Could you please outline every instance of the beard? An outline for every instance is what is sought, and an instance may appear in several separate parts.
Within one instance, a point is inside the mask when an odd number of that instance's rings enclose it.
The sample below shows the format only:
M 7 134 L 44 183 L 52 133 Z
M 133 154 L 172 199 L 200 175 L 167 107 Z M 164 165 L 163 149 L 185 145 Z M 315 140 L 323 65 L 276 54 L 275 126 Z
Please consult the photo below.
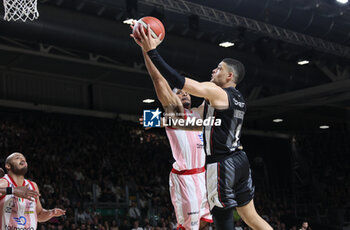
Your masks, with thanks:
M 19 175 L 23 176 L 27 173 L 28 169 L 28 167 L 20 168 L 19 168 L 11 163 L 10 164 L 10 169 L 15 175 Z

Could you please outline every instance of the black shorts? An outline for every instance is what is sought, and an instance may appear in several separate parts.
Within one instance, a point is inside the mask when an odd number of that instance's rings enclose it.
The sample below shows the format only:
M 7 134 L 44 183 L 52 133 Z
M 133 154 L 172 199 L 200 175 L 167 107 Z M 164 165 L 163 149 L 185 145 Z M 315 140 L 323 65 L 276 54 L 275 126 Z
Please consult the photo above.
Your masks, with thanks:
M 221 159 L 217 157 L 213 163 L 210 156 L 207 157 L 206 172 L 208 199 L 209 204 L 211 209 L 216 206 L 222 208 L 227 208 L 244 206 L 252 200 L 254 196 L 254 187 L 252 183 L 250 165 L 246 153 L 243 151 L 238 151 L 231 155 L 222 157 Z

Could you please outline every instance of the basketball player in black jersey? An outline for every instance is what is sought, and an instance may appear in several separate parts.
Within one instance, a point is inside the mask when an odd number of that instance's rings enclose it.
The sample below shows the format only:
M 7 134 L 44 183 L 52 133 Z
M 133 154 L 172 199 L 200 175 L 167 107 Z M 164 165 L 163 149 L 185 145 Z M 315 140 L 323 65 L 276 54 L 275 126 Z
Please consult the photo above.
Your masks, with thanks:
M 144 30 L 139 28 L 137 32 L 140 39 L 134 39 L 136 43 L 142 47 L 159 71 L 167 80 L 172 86 L 190 93 L 195 96 L 205 98 L 203 104 L 198 108 L 204 118 L 213 117 L 216 119 L 221 119 L 221 126 L 194 127 L 186 127 L 194 129 L 203 129 L 205 149 L 207 156 L 207 180 L 208 200 L 216 229 L 220 230 L 227 229 L 234 229 L 233 209 L 235 208 L 246 224 L 247 224 L 253 229 L 273 230 L 271 226 L 257 214 L 253 201 L 254 191 L 251 178 L 250 166 L 245 152 L 241 150 L 240 140 L 240 133 L 246 108 L 246 104 L 240 92 L 234 88 L 243 79 L 245 72 L 244 67 L 239 61 L 232 59 L 224 59 L 212 72 L 212 77 L 210 82 L 199 82 L 181 75 L 168 65 L 157 52 L 156 48 L 161 42 L 159 38 L 153 38 L 149 29 L 146 35 Z

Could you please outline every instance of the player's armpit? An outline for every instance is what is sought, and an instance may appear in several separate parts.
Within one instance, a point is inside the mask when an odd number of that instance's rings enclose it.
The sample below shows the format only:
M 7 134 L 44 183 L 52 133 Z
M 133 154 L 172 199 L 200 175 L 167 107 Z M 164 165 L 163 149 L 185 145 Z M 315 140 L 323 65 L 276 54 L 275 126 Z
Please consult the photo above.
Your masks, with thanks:
M 195 96 L 204 98 L 208 100 L 213 107 L 223 109 L 228 107 L 229 105 L 227 93 L 220 87 L 215 84 L 216 83 L 208 82 L 199 82 L 195 80 L 189 78 L 185 78 L 185 84 L 183 90 Z
M 200 117 L 201 118 L 203 119 L 204 108 L 205 102 L 204 100 L 201 105 L 197 107 L 192 107 L 191 110 L 192 112 L 198 114 Z
M 9 184 L 7 180 L 3 179 L 0 179 L 0 187 L 8 187 Z

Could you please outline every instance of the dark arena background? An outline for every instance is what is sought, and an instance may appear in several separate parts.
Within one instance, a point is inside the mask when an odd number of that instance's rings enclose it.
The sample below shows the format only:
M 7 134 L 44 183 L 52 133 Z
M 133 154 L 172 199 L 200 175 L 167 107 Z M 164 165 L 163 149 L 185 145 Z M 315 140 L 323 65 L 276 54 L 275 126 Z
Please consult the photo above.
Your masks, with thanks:
M 169 193 L 169 175 L 173 161 L 167 137 L 163 129 L 156 128 L 145 131 L 138 121 L 145 109 L 161 108 L 144 64 L 140 48 L 130 37 L 130 26 L 122 22 L 128 19 L 151 15 L 161 20 L 166 28 L 166 36 L 158 50 L 169 64 L 186 75 L 199 81 L 209 81 L 211 72 L 223 58 L 230 57 L 240 60 L 246 66 L 246 77 L 238 87 L 246 99 L 247 109 L 241 139 L 250 161 L 256 193 L 255 202 L 258 213 L 276 230 L 300 229 L 303 221 L 308 221 L 310 228 L 316 230 L 350 229 L 350 4 L 342 0 L 176 0 L 38 0 L 40 17 L 35 21 L 15 22 L 0 21 L 0 141 L 1 167 L 4 167 L 4 160 L 11 152 L 22 152 L 27 158 L 29 169 L 26 177 L 35 181 L 41 190 L 40 200 L 44 208 L 60 207 L 68 211 L 66 215 L 38 225 L 38 229 L 97 229 L 101 230 L 136 229 L 135 218 L 143 229 L 176 229 L 176 221 Z M 236 229 L 249 229 L 236 214 Z M 136 206 L 140 211 L 140 216 L 134 217 L 131 208 Z M 199 98 L 193 98 L 192 102 L 196 107 L 202 102 Z M 218 46 L 223 42 L 232 42 L 231 47 Z M 143 103 L 147 99 L 155 99 L 153 103 Z M 1 7 L 1 19 L 5 10 Z

